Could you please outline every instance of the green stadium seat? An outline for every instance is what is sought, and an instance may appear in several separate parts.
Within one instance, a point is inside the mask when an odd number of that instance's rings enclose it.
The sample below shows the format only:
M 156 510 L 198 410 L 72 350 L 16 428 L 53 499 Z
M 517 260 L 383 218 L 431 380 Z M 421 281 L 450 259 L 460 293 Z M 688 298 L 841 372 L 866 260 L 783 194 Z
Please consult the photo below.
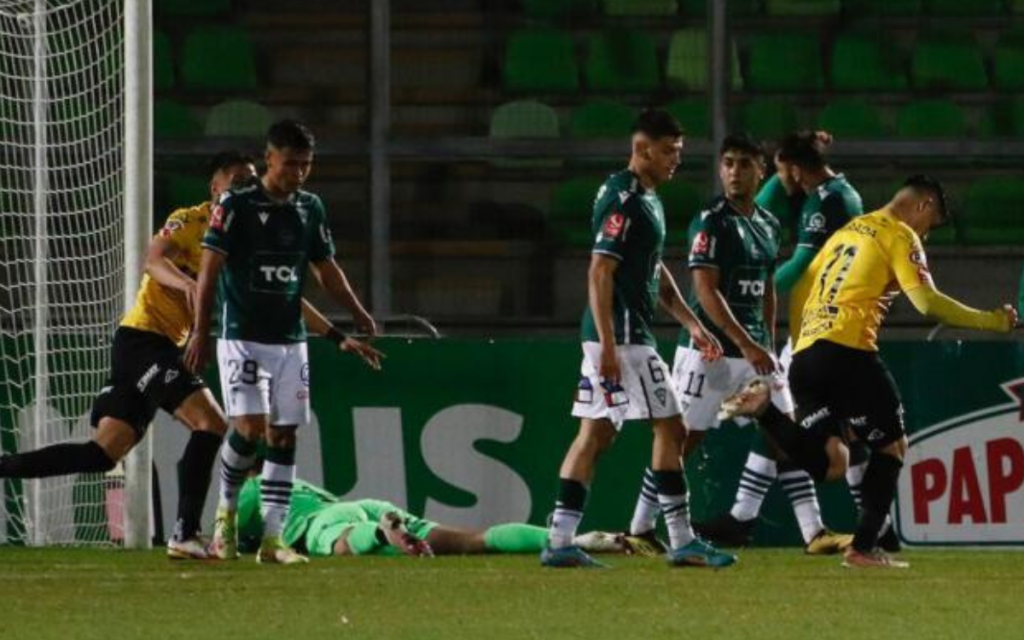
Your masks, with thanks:
M 162 138 L 200 137 L 203 133 L 203 127 L 200 121 L 189 108 L 176 102 L 168 100 L 157 100 L 154 105 L 153 118 L 154 137 Z
M 604 12 L 607 16 L 614 17 L 668 16 L 678 14 L 678 7 L 677 0 L 603 0 L 602 3 Z
M 560 184 L 554 190 L 551 197 L 548 219 L 552 235 L 559 241 L 572 247 L 588 247 L 593 241 L 591 226 L 594 200 L 603 180 L 595 178 L 574 178 Z
M 232 0 L 158 0 L 155 4 L 155 8 L 159 15 L 164 16 L 195 18 L 206 18 L 225 14 L 230 11 Z
M 762 8 L 762 0 L 729 0 L 727 7 L 730 15 L 737 16 L 752 16 L 760 13 Z M 683 14 L 688 17 L 705 17 L 707 13 L 707 0 L 680 0 L 679 3 Z
M 205 125 L 205 133 L 210 136 L 261 137 L 265 135 L 273 120 L 273 116 L 268 108 L 258 103 L 242 100 L 232 100 L 220 103 L 212 107 L 208 113 Z
M 685 135 L 694 138 L 710 138 L 711 132 L 711 126 L 710 111 L 707 96 L 695 96 L 674 101 L 666 106 L 666 110 L 682 125 Z
M 1005 15 L 1006 9 L 1002 0 L 926 0 L 925 4 L 927 13 L 935 15 L 954 16 L 976 16 L 987 17 Z
M 584 17 L 592 15 L 596 9 L 597 0 L 522 0 L 522 6 L 525 16 L 534 20 L 551 22 L 570 19 L 577 16 Z
M 824 16 L 839 15 L 841 6 L 839 0 L 765 0 L 767 14 L 775 16 Z
M 492 115 L 490 125 L 490 137 L 497 139 L 545 139 L 558 138 L 560 134 L 558 114 L 549 106 L 536 101 L 524 100 L 504 104 L 495 109 Z M 561 160 L 554 159 L 536 160 L 527 159 L 523 160 L 517 159 L 512 160 L 498 159 L 492 163 L 496 166 L 525 168 L 530 167 L 542 168 L 546 167 L 557 168 L 562 165 Z
M 747 79 L 748 88 L 761 91 L 815 91 L 823 88 L 822 59 L 819 40 L 816 35 L 807 33 L 767 33 L 753 37 L 750 49 L 750 60 Z
M 920 34 L 913 53 L 911 66 L 914 89 L 922 90 L 981 91 L 987 89 L 988 83 L 982 53 L 973 35 L 965 32 L 934 31 Z
M 907 82 L 905 62 L 890 40 L 867 33 L 845 33 L 836 38 L 833 51 L 831 71 L 832 88 L 838 91 L 882 91 L 901 92 L 907 89 Z
M 256 90 L 258 84 L 254 47 L 247 33 L 243 29 L 227 26 L 199 26 L 188 34 L 184 44 L 181 65 L 182 85 L 191 90 L 236 91 Z
M 817 127 L 827 131 L 840 138 L 881 138 L 887 136 L 890 132 L 884 123 L 880 111 L 863 100 L 853 99 L 839 99 L 830 103 L 818 114 Z
M 994 50 L 992 58 L 993 84 L 995 88 L 1006 91 L 1024 91 L 1024 29 L 1019 28 L 1008 32 L 1001 37 Z
M 784 100 L 776 98 L 757 98 L 748 102 L 739 110 L 736 125 L 737 130 L 748 132 L 761 139 L 777 139 L 786 133 L 798 129 L 798 119 L 796 111 L 792 104 Z
M 503 71 L 504 85 L 507 90 L 515 92 L 565 93 L 576 92 L 579 88 L 579 70 L 576 62 L 572 38 L 564 33 L 547 29 L 534 29 L 516 32 L 510 36 L 506 46 Z
M 1024 137 L 1024 99 L 1016 98 L 1017 99 L 999 101 L 983 114 L 979 127 L 979 134 L 986 138 L 997 138 Z
M 155 30 L 153 36 L 153 81 L 155 90 L 162 91 L 173 89 L 175 82 L 174 64 L 170 39 L 163 31 Z
M 897 115 L 897 136 L 904 138 L 952 138 L 965 137 L 968 132 L 968 127 L 964 112 L 953 102 L 939 99 L 929 99 L 910 103 L 902 108 Z
M 671 35 L 666 62 L 666 81 L 669 88 L 690 91 L 705 91 L 708 86 L 708 49 L 707 30 L 700 27 L 678 30 Z M 742 80 L 735 43 L 732 44 L 730 64 L 733 90 L 742 89 Z
M 969 244 L 984 245 L 1002 244 L 1007 245 L 1019 245 L 1024 243 L 1024 180 L 1020 177 L 987 177 L 979 180 L 970 186 L 967 195 L 962 228 L 965 241 Z
M 863 15 L 880 15 L 913 16 L 921 14 L 923 10 L 923 0 L 844 0 L 844 8 L 846 15 L 853 17 Z
M 667 230 L 666 247 L 687 247 L 687 232 L 691 219 L 699 212 L 706 202 L 699 189 L 689 182 L 683 180 L 678 176 L 674 179 L 658 187 L 657 192 L 662 202 L 665 213 Z
M 637 115 L 634 109 L 616 102 L 606 101 L 598 101 L 582 105 L 573 110 L 570 116 L 569 129 L 568 133 L 571 138 L 584 139 L 607 138 L 624 138 L 628 136 Z
M 621 93 L 628 92 L 647 93 L 655 90 L 661 85 L 661 80 L 655 45 L 652 39 L 645 33 L 626 30 L 617 31 L 592 35 L 589 39 L 588 52 L 584 68 L 587 86 L 590 90 Z

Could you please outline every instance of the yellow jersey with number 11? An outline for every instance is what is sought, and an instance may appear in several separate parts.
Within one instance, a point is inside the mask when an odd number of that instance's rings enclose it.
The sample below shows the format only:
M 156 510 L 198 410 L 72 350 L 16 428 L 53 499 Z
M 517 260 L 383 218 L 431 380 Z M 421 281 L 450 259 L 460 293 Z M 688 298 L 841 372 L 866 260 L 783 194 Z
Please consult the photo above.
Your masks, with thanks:
M 876 352 L 879 329 L 893 301 L 899 294 L 923 286 L 933 286 L 921 240 L 911 228 L 894 216 L 887 207 L 854 219 L 839 230 L 829 239 L 810 266 L 811 286 L 804 303 L 800 333 L 793 353 L 807 348 L 819 340 L 825 340 L 852 348 Z

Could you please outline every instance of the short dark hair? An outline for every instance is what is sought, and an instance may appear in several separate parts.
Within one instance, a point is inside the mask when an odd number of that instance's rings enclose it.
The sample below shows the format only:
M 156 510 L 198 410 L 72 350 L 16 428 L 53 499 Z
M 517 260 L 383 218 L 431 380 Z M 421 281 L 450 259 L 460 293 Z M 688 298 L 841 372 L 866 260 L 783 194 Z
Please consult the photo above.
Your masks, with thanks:
M 758 160 L 763 162 L 765 153 L 762 144 L 754 137 L 746 133 L 734 133 L 726 136 L 722 142 L 719 152 L 719 157 L 724 156 L 727 152 L 732 151 L 750 155 Z
M 939 181 L 924 174 L 916 174 L 911 176 L 903 183 L 902 188 L 913 189 L 916 193 L 930 195 L 936 199 L 940 215 L 940 220 L 944 223 L 951 221 L 951 213 L 948 208 L 947 201 L 944 189 L 942 185 Z
M 806 130 L 790 133 L 783 137 L 779 144 L 777 155 L 780 161 L 796 165 L 804 169 L 819 170 L 824 168 L 827 164 L 826 144 L 815 132 Z
M 238 150 L 225 150 L 214 155 L 207 163 L 207 175 L 211 178 L 220 171 L 225 170 L 233 166 L 254 164 L 254 157 Z
M 315 138 L 309 129 L 299 121 L 288 119 L 275 122 L 271 125 L 267 134 L 267 142 L 272 146 L 278 148 L 288 148 L 299 151 L 313 150 L 315 143 Z
M 683 129 L 679 122 L 667 111 L 660 109 L 644 109 L 633 122 L 632 133 L 642 133 L 653 139 L 657 139 L 667 137 L 678 138 L 683 136 Z

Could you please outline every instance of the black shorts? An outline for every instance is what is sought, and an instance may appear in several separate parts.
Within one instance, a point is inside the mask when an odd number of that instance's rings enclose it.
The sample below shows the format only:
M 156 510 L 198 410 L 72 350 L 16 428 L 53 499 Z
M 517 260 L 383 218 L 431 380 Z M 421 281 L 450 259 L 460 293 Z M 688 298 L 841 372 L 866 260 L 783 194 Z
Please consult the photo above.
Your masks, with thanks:
M 122 326 L 115 331 L 111 353 L 111 371 L 105 386 L 94 399 L 91 416 L 91 426 L 97 427 L 101 418 L 108 417 L 119 419 L 131 425 L 140 439 L 159 408 L 172 414 L 189 395 L 207 386 L 201 377 L 189 373 L 182 363 L 182 350 L 168 338 L 156 333 Z
M 878 450 L 904 437 L 903 406 L 894 380 L 877 353 L 851 348 L 827 341 L 819 340 L 810 347 L 795 354 L 790 367 L 789 380 L 796 408 L 798 422 L 805 428 L 845 438 L 845 427 L 849 427 L 857 438 L 874 450 Z

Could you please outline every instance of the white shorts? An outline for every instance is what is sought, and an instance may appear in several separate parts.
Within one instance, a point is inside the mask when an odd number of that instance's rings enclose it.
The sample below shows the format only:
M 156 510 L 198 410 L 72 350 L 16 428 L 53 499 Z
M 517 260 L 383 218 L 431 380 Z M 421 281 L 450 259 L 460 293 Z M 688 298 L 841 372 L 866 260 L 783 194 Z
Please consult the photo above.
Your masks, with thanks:
M 786 373 L 782 370 L 768 376 L 758 376 L 749 362 L 742 358 L 722 358 L 713 362 L 705 362 L 700 351 L 680 346 L 676 351 L 673 367 L 673 383 L 683 406 L 683 416 L 688 428 L 693 431 L 705 431 L 719 426 L 717 415 L 723 401 L 738 392 L 748 383 L 760 377 L 769 382 L 772 390 L 772 402 L 781 412 L 791 413 L 794 408 Z
M 220 339 L 217 346 L 222 398 L 228 417 L 248 415 L 268 415 L 272 425 L 301 425 L 310 421 L 309 389 L 309 369 L 306 343 L 268 344 L 247 341 Z
M 671 384 L 669 368 L 653 347 L 642 345 L 621 345 L 616 347 L 621 373 L 621 382 L 619 388 L 609 390 L 602 386 L 599 373 L 601 345 L 595 342 L 583 342 L 582 347 L 584 356 L 581 365 L 580 378 L 572 411 L 573 417 L 595 419 L 609 419 L 619 430 L 625 420 L 641 420 L 670 417 L 680 415 L 681 406 Z

